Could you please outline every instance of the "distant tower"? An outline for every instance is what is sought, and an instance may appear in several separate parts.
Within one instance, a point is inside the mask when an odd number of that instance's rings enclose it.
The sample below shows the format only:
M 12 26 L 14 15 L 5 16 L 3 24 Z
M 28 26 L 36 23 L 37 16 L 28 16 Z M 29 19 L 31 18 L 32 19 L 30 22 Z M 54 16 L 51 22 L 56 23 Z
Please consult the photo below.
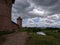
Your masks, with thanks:
M 22 18 L 18 17 L 17 19 L 17 23 L 19 26 L 20 29 L 22 26 Z
M 11 14 L 12 2 L 13 4 L 15 0 L 0 0 L 0 30 L 12 30 L 11 25 Z

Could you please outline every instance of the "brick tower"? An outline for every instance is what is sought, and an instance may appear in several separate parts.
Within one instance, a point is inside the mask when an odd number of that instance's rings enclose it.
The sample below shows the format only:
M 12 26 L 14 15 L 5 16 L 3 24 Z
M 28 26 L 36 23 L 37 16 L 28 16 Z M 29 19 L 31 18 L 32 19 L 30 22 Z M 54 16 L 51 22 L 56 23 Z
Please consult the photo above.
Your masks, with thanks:
M 22 26 L 22 18 L 18 17 L 17 19 L 17 23 L 19 26 L 20 29 Z
M 0 0 L 0 30 L 12 30 L 11 25 L 11 13 L 12 3 L 14 3 L 14 0 Z

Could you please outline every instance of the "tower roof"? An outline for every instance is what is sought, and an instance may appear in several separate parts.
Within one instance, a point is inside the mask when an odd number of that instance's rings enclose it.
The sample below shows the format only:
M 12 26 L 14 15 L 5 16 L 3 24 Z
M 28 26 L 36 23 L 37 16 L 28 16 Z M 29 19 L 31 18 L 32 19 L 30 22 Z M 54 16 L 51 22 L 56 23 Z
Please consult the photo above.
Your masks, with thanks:
M 16 2 L 14 1 L 16 0 L 12 0 L 12 3 Z
M 22 18 L 20 17 L 18 17 L 17 20 L 22 20 Z

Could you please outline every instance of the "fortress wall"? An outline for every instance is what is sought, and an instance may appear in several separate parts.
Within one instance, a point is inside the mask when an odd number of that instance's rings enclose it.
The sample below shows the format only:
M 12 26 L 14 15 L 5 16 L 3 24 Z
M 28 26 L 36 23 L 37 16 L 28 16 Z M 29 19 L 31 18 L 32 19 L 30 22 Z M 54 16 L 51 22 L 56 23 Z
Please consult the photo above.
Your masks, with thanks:
M 22 27 L 22 19 L 16 20 L 19 22 L 17 24 L 11 21 L 11 14 L 12 2 L 13 4 L 15 0 L 0 0 L 0 30 L 8 31 L 12 31 L 14 29 L 18 29 L 19 26 L 19 28 Z
M 12 30 L 11 25 L 11 10 L 12 4 L 12 0 L 10 0 L 7 2 L 6 3 L 7 0 L 0 0 L 0 30 Z

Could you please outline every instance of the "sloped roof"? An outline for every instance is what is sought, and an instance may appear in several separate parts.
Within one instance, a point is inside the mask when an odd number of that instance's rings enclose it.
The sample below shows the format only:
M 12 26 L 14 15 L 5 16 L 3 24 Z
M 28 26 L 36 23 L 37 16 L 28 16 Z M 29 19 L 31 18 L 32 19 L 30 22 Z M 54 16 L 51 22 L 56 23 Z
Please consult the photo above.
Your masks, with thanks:
M 12 5 L 15 1 L 16 0 L 12 0 Z
M 12 21 L 11 20 L 12 23 L 18 26 L 18 24 Z
M 18 17 L 17 20 L 22 20 L 22 18 L 20 17 Z

